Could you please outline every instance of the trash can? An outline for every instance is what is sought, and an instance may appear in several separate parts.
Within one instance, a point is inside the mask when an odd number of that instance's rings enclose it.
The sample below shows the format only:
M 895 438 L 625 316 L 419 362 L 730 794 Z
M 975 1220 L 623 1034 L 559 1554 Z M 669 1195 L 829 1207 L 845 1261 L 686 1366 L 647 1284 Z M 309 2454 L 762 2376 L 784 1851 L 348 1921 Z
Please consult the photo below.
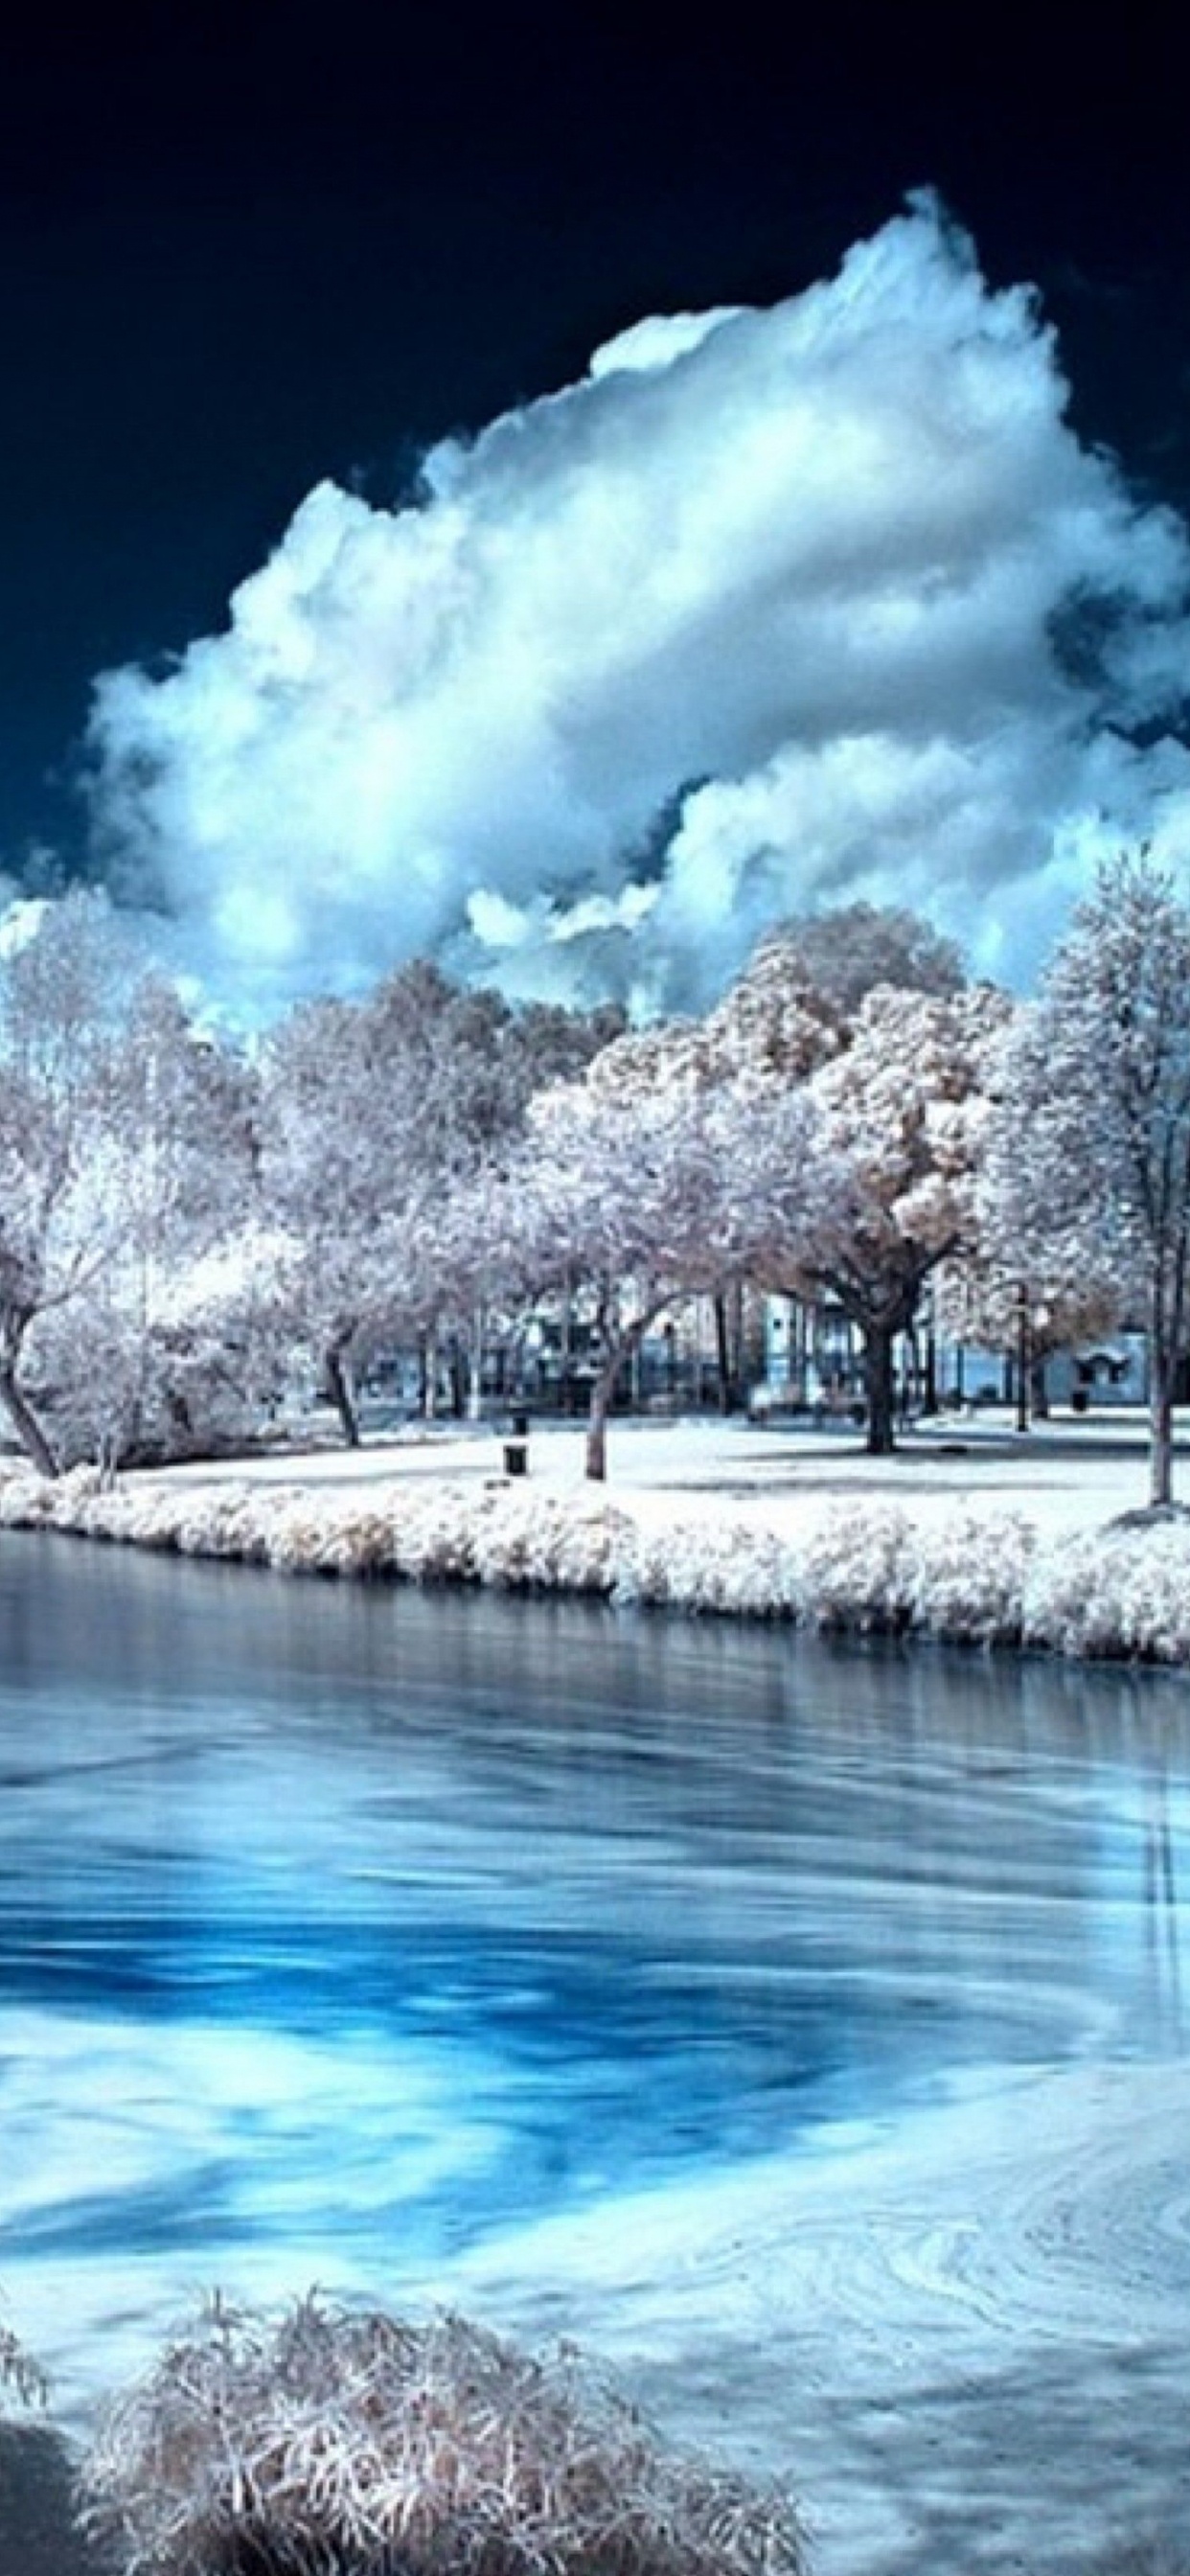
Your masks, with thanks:
M 503 1456 L 505 1474 L 510 1477 L 527 1475 L 527 1442 L 523 1439 L 509 1439 L 504 1443 Z

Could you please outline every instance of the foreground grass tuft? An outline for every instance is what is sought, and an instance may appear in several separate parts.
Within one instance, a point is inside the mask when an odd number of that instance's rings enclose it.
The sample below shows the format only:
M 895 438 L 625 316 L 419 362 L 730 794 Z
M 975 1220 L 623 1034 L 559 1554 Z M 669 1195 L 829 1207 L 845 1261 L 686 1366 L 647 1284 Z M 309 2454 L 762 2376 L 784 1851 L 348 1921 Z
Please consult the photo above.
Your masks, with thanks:
M 113 2405 L 82 2470 L 83 2520 L 91 2535 L 114 2546 L 127 2576 L 423 2576 L 674 2576 L 798 2576 L 804 2561 L 791 2503 L 659 2446 L 633 2409 L 566 2348 L 542 2363 L 454 2315 L 416 2326 L 379 2313 L 339 2310 L 308 2297 L 278 2321 L 216 2303 L 190 2334 L 170 2347 L 152 2373 Z
M 47 2396 L 47 2382 L 41 2369 L 11 2330 L 0 2322 L 0 2399 L 6 2390 L 13 2390 L 23 2405 L 45 2404 Z

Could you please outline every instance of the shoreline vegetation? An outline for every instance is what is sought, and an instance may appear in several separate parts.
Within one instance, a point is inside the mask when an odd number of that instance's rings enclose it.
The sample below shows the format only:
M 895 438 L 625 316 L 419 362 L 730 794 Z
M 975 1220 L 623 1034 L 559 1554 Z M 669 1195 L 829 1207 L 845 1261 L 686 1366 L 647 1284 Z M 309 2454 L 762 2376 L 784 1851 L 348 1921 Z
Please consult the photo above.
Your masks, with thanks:
M 783 1621 L 825 1634 L 894 1637 L 1180 1667 L 1190 1664 L 1190 1513 L 1126 1507 L 1133 1497 L 1128 1427 L 1114 1425 L 1095 1442 L 1059 1429 L 1016 1447 L 991 1435 L 921 1441 L 878 1467 L 838 1436 L 774 1435 L 760 1427 L 671 1424 L 623 1430 L 624 1486 L 591 1490 L 572 1469 L 573 1433 L 545 1431 L 534 1444 L 543 1472 L 521 1479 L 501 1474 L 491 1436 L 420 1432 L 354 1453 L 288 1452 L 222 1466 L 105 1475 L 87 1467 L 51 1480 L 14 1461 L 0 1462 L 0 1529 L 49 1531 L 297 1574 L 475 1586 L 695 1614 Z
M 127 2576 L 187 2576 L 187 2571 L 253 2571 L 253 2576 L 383 2576 L 398 2564 L 406 2576 L 667 2576 L 805 2576 L 798 2512 L 784 2487 L 757 2484 L 692 2452 L 667 2449 L 625 2395 L 567 2342 L 540 2359 L 455 2313 L 413 2323 L 374 2309 L 342 2308 L 309 2293 L 278 2316 L 231 2307 L 217 2295 L 139 2380 L 110 2399 L 77 2465 L 60 2444 L 54 2507 L 87 2564 Z M 9 2336 L 10 2371 L 27 2401 L 37 2372 Z M 12 2428 L 0 2423 L 0 2493 Z

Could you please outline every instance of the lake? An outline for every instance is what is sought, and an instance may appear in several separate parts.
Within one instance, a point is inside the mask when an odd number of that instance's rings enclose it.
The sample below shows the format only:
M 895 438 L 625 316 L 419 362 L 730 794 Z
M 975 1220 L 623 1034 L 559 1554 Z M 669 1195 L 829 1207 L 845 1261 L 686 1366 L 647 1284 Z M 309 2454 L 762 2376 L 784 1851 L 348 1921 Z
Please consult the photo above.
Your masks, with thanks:
M 575 2332 L 633 2372 L 655 2415 L 822 2491 L 823 2567 L 852 2564 L 866 2524 L 831 2498 L 830 2411 L 862 2392 L 831 2384 L 833 2346 L 776 2302 L 779 2263 L 832 2206 L 832 2271 L 888 2204 L 891 2148 L 971 2156 L 1098 2090 L 1102 2137 L 1125 2116 L 1129 2086 L 1182 2080 L 1190 1735 L 1183 1682 L 920 1650 L 834 1648 L 772 1628 L 689 1622 L 586 1605 L 304 1581 L 39 1537 L 0 1541 L 0 2279 L 7 2317 L 52 2368 L 69 2425 L 212 2287 L 271 2299 L 318 2284 L 398 2307 L 444 2298 L 517 2333 Z M 782 2370 L 805 2377 L 804 2421 L 753 2391 L 767 2317 Z M 905 2283 L 847 2291 L 850 2324 L 890 2318 Z M 1002 2209 L 991 2181 L 973 2223 L 993 2233 Z M 921 2353 L 923 2326 L 897 2312 L 905 2352 Z M 868 2565 L 893 2546 L 874 2509 Z M 734 2376 L 715 2381 L 717 2334 Z

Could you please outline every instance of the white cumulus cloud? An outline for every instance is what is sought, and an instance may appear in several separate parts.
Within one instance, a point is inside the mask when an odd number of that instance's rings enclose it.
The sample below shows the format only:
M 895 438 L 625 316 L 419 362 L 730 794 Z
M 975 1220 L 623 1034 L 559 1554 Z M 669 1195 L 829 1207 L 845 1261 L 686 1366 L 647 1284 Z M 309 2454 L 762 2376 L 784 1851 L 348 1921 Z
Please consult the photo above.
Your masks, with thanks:
M 1190 682 L 1190 546 L 1173 514 L 1136 504 L 1110 461 L 1074 437 L 1057 351 L 1029 290 L 990 291 L 969 244 L 925 197 L 848 254 L 836 276 L 773 308 L 646 319 L 597 354 L 584 381 L 431 451 L 417 503 L 389 512 L 325 483 L 309 495 L 270 561 L 234 594 L 228 632 L 196 642 L 164 679 L 126 668 L 98 682 L 93 722 L 98 829 L 172 908 L 210 979 L 258 1007 L 316 983 L 348 985 L 421 950 L 514 989 L 698 1003 L 723 984 L 765 922 L 795 909 L 860 898 L 916 903 L 991 972 L 1026 975 L 1099 850 L 1144 830 L 1174 853 L 1190 844 L 1190 760 L 1174 733 Z

